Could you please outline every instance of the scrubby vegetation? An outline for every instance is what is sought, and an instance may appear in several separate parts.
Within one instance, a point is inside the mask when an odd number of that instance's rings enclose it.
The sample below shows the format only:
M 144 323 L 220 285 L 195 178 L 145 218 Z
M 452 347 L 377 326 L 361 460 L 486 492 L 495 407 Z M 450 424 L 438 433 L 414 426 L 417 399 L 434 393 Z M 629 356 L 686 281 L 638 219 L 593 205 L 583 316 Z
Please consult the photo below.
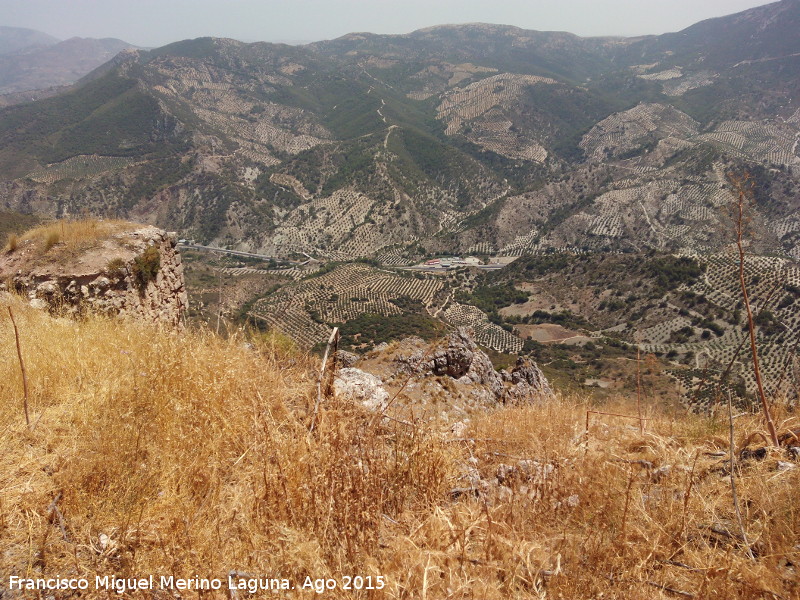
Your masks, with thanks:
M 160 119 L 174 126 L 177 121 L 161 113 L 157 100 L 137 87 L 136 81 L 112 72 L 87 83 L 68 93 L 54 98 L 47 98 L 36 104 L 23 104 L 4 108 L 0 120 L 0 138 L 2 145 L 0 164 L 4 172 L 22 175 L 36 163 L 32 159 L 37 159 L 42 163 L 55 163 L 76 155 L 97 154 L 116 156 L 139 156 L 150 153 L 158 154 L 169 153 L 177 139 L 167 140 L 156 135 L 153 124 Z
M 40 222 L 40 218 L 34 215 L 30 215 L 11 211 L 0 211 L 0 246 L 6 246 L 8 243 L 10 249 L 11 238 L 15 236 L 17 243 L 19 234 L 20 234 L 36 225 Z
M 127 265 L 124 259 L 118 257 L 110 260 L 106 265 L 105 269 L 109 276 L 113 279 L 120 279 L 124 277 L 127 271 Z
M 683 284 L 690 285 L 696 282 L 705 270 L 706 266 L 692 258 L 682 257 L 664 256 L 666 257 L 658 257 L 646 262 L 645 267 L 645 272 L 654 279 L 656 287 L 654 293 L 663 293 L 669 290 L 673 290 Z
M 371 348 L 380 343 L 403 339 L 407 337 L 416 336 L 429 340 L 442 334 L 445 329 L 444 324 L 423 314 L 409 312 L 401 315 L 385 316 L 367 313 L 359 315 L 355 318 L 339 325 L 343 347 L 348 349 Z
M 595 328 L 591 323 L 584 318 L 567 310 L 563 310 L 558 312 L 551 312 L 543 310 L 535 310 L 532 314 L 524 317 L 510 317 L 505 319 L 510 323 L 523 323 L 530 324 L 553 323 L 568 328 L 593 330 Z
M 110 234 L 129 228 L 137 227 L 137 225 L 126 221 L 112 220 L 83 219 L 75 221 L 61 220 L 28 230 L 21 238 L 21 241 L 36 240 L 45 240 L 52 236 L 58 236 L 58 241 L 67 244 L 73 244 L 90 243 L 108 236 Z
M 177 183 L 191 171 L 193 166 L 193 160 L 182 160 L 178 155 L 153 161 L 137 169 L 135 178 L 125 191 L 123 206 L 129 209 L 139 201 L 151 198 L 154 194 L 165 186 Z
M 469 294 L 461 293 L 457 294 L 456 299 L 460 302 L 468 303 L 478 307 L 485 312 L 490 313 L 495 312 L 499 309 L 515 303 L 524 303 L 528 298 L 528 294 L 516 289 L 510 285 L 498 285 L 496 286 L 478 286 Z
M 5 249 L 6 252 L 10 253 L 16 251 L 18 247 L 19 243 L 19 237 L 15 234 L 9 234 L 7 243 Z
M 150 282 L 155 279 L 160 269 L 160 255 L 157 246 L 148 246 L 143 253 L 135 257 L 132 267 L 132 273 L 137 284 L 140 290 L 144 290 Z

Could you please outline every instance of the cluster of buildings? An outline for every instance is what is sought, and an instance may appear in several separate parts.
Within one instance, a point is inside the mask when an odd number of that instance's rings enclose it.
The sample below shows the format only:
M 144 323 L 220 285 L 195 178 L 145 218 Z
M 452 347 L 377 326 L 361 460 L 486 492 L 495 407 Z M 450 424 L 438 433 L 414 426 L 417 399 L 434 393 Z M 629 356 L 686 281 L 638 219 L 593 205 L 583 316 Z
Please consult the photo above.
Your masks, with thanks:
M 448 268 L 462 266 L 478 266 L 482 264 L 482 262 L 479 258 L 473 257 L 459 258 L 461 257 L 443 257 L 429 260 L 424 263 L 425 267 L 442 268 Z

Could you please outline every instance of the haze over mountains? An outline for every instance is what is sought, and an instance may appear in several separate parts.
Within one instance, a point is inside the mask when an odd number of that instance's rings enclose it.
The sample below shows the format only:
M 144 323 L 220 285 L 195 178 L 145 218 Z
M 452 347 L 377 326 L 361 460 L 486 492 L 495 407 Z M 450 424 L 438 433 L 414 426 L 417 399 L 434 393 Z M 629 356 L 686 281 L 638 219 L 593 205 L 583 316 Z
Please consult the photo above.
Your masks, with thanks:
M 145 51 L 110 40 L 57 40 L 29 31 L 0 31 L 2 85 L 24 90 L 0 97 L 0 233 L 0 383 L 0 507 L 0 600 L 78 595 L 82 598 L 185 597 L 267 597 L 265 589 L 286 589 L 279 597 L 460 598 L 793 598 L 798 591 L 800 440 L 800 0 L 785 0 L 661 36 L 597 39 L 493 24 L 440 25 L 397 36 L 359 33 L 301 46 L 200 37 Z
M 0 26 L 0 55 L 4 55 L 53 45 L 59 43 L 58 39 L 45 33 L 29 29 L 14 27 Z
M 28 29 L 11 27 L 0 27 L 0 95 L 27 92 L 71 84 L 112 58 L 122 50 L 135 47 L 125 42 L 114 38 L 96 39 L 75 37 L 62 41 L 41 32 Z M 22 95 L 17 99 L 22 100 L 30 99 Z
M 784 0 L 657 37 L 594 38 L 490 24 L 440 25 L 397 36 L 358 33 L 302 46 L 202 37 L 151 49 L 124 48 L 83 76 L 79 74 L 106 49 L 106 40 L 57 40 L 29 31 L 0 32 L 0 59 L 13 86 L 41 85 L 50 75 L 73 83 L 0 96 L 0 363 L 0 560 L 1 600 L 36 598 L 182 597 L 231 598 L 291 597 L 366 598 L 723 598 L 733 600 L 798 597 L 800 438 L 800 0 Z M 194 0 L 180 4 L 190 19 L 206 1 Z

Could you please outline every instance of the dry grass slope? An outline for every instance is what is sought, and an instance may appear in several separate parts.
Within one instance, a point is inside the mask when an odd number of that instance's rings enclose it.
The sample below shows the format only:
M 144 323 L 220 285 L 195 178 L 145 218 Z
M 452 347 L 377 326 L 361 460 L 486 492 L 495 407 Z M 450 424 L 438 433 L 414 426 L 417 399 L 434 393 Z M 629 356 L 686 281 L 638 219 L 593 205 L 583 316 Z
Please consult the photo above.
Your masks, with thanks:
M 38 251 L 47 252 L 58 245 L 62 253 L 73 253 L 78 250 L 85 248 L 116 233 L 141 227 L 141 225 L 121 220 L 110 220 L 85 219 L 75 221 L 61 220 L 39 226 L 29 230 L 20 236 L 14 236 L 5 247 L 4 252 L 16 251 L 22 244 L 29 243 L 35 244 Z
M 46 239 L 52 235 L 58 235 L 64 243 L 73 243 L 90 242 L 127 228 L 137 227 L 135 224 L 119 220 L 108 220 L 86 219 L 74 221 L 61 220 L 50 224 L 46 224 L 29 230 L 21 237 L 22 241 L 29 240 Z
M 595 415 L 587 440 L 583 433 L 587 406 L 579 399 L 561 399 L 535 406 L 499 408 L 475 419 L 460 436 L 433 430 L 412 414 L 393 414 L 397 420 L 381 420 L 342 399 L 324 401 L 314 433 L 308 434 L 317 364 L 304 355 L 287 355 L 268 342 L 245 348 L 240 337 L 224 340 L 203 332 L 169 335 L 140 324 L 91 317 L 81 322 L 52 318 L 6 298 L 14 307 L 29 379 L 33 429 L 26 428 L 22 411 L 22 388 L 12 328 L 5 309 L 0 316 L 0 578 L 19 576 L 170 575 L 224 578 L 230 570 L 290 578 L 299 587 L 307 574 L 316 578 L 353 574 L 386 576 L 389 585 L 379 593 L 331 592 L 331 598 L 675 598 L 676 590 L 694 598 L 794 598 L 798 593 L 800 515 L 796 498 L 800 468 L 776 470 L 778 454 L 744 465 L 738 486 L 748 536 L 756 559 L 749 560 L 737 535 L 724 459 L 710 454 L 726 450 L 726 422 L 705 417 L 666 414 L 653 409 L 645 436 L 630 421 Z M 741 437 L 760 427 L 755 416 L 736 420 Z M 525 476 L 500 464 L 515 465 L 521 458 L 538 462 Z M 484 491 L 453 499 L 449 490 L 471 485 Z M 799 424 L 783 415 L 781 429 Z M 297 590 L 295 597 L 317 597 L 314 592 Z M 64 525 L 50 507 L 55 497 Z M 491 482 L 500 473 L 503 486 Z

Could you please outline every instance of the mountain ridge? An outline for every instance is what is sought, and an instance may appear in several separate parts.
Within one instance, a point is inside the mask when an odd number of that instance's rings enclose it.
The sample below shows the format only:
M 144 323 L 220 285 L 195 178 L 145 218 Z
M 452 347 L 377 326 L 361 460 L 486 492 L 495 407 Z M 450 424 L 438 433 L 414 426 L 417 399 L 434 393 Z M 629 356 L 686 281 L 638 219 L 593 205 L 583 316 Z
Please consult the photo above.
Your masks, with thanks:
M 90 38 L 74 37 L 64 40 L 60 40 L 33 30 L 23 30 L 19 34 L 16 28 L 0 28 L 0 96 L 8 98 L 12 95 L 50 88 L 57 88 L 73 84 L 89 72 L 110 60 L 122 50 L 136 47 L 116 38 Z M 3 48 L 8 46 L 16 50 L 3 52 Z
M 39 104 L 36 112 L 55 115 L 48 121 L 24 106 L 5 110 L 7 150 L 0 153 L 0 169 L 13 176 L 33 176 L 33 193 L 45 192 L 38 180 L 85 155 L 89 162 L 119 163 L 118 170 L 95 170 L 110 194 L 112 211 L 136 210 L 143 217 L 154 198 L 129 198 L 130 184 L 176 151 L 182 168 L 164 176 L 162 194 L 185 215 L 174 223 L 207 242 L 232 244 L 253 250 L 333 252 L 333 243 L 304 245 L 304 231 L 325 226 L 303 206 L 313 197 L 324 205 L 337 190 L 368 198 L 371 207 L 347 228 L 347 238 L 372 226 L 397 231 L 387 205 L 413 206 L 412 196 L 424 189 L 430 200 L 405 215 L 406 221 L 440 223 L 417 230 L 407 242 L 425 241 L 429 247 L 465 252 L 475 243 L 470 223 L 489 217 L 494 235 L 486 242 L 497 251 L 512 242 L 530 249 L 544 241 L 554 247 L 597 245 L 593 231 L 613 231 L 598 225 L 575 229 L 575 219 L 561 217 L 564 210 L 591 221 L 593 198 L 632 186 L 615 183 L 591 190 L 566 205 L 552 195 L 511 230 L 496 217 L 541 195 L 546 185 L 566 175 L 591 182 L 590 171 L 611 157 L 609 177 L 620 182 L 632 168 L 642 190 L 666 185 L 710 152 L 715 157 L 695 184 L 702 190 L 720 184 L 718 173 L 740 161 L 788 166 L 796 162 L 795 125 L 797 79 L 763 68 L 754 76 L 750 64 L 740 65 L 743 50 L 725 62 L 726 70 L 712 72 L 689 61 L 677 68 L 670 57 L 651 64 L 631 64 L 645 49 L 650 57 L 680 37 L 703 37 L 707 46 L 727 48 L 724 37 L 696 33 L 749 27 L 752 32 L 771 31 L 779 14 L 782 28 L 794 21 L 797 3 L 785 1 L 697 24 L 675 34 L 637 38 L 584 38 L 561 32 L 537 32 L 510 26 L 475 24 L 435 26 L 400 35 L 352 34 L 299 47 L 207 37 L 181 41 L 153 50 L 127 50 L 82 79 L 75 91 Z M 483 172 L 479 185 L 444 183 L 447 171 Z M 191 194 L 220 218 L 195 230 L 206 211 L 194 212 L 180 194 Z M 653 220 L 644 211 L 642 223 L 622 234 L 637 249 L 643 245 L 638 229 Z M 235 213 L 263 229 L 258 235 L 230 227 Z M 295 178 L 312 195 L 305 199 L 273 181 Z M 767 131 L 763 143 L 749 146 L 739 140 L 755 129 Z M 286 239 L 274 228 L 284 218 L 296 223 Z M 31 144 L 24 128 L 44 134 L 48 145 Z M 748 79 L 753 94 L 733 93 L 743 77 Z M 94 196 L 93 176 L 75 181 Z M 659 233 L 644 243 L 667 248 Z M 270 206 L 263 192 L 290 204 Z M 602 244 L 615 246 L 616 235 L 601 234 Z M 366 246 L 366 256 L 381 252 L 382 246 Z M 76 196 L 63 205 L 78 211 Z M 99 128 L 118 133 L 106 140 Z M 566 225 L 579 233 L 558 234 Z M 479 216 L 496 204 L 495 215 Z M 764 58 L 756 48 L 749 61 Z M 776 115 L 785 118 L 781 124 L 769 124 Z M 286 209 L 301 211 L 289 219 Z M 279 239 L 300 240 L 287 246 Z
M 0 55 L 4 55 L 22 51 L 29 49 L 52 45 L 58 43 L 60 40 L 46 33 L 27 28 L 4 26 L 0 25 Z

